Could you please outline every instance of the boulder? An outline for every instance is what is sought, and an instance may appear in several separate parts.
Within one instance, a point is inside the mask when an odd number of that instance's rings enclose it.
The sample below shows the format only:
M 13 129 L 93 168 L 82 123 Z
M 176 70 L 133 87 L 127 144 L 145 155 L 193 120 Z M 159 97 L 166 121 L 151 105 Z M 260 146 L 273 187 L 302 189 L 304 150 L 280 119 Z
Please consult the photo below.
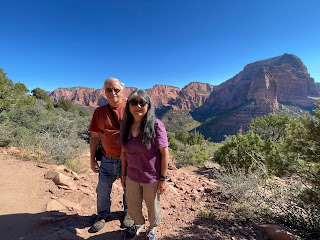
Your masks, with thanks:
M 286 229 L 284 227 L 276 225 L 272 225 L 264 224 L 266 225 L 261 225 L 257 227 L 262 231 L 265 232 L 268 237 L 272 240 L 297 240 L 301 239 L 295 236 Z

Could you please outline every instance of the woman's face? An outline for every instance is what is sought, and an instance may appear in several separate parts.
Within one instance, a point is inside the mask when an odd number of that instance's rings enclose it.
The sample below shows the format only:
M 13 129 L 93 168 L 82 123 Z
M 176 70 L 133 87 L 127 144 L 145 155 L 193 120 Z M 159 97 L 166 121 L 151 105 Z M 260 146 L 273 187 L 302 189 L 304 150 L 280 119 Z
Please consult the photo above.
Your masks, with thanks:
M 143 118 L 146 114 L 148 110 L 148 106 L 147 102 L 143 100 L 143 99 L 138 96 L 134 96 L 136 97 L 131 98 L 129 102 L 129 110 L 135 119 Z

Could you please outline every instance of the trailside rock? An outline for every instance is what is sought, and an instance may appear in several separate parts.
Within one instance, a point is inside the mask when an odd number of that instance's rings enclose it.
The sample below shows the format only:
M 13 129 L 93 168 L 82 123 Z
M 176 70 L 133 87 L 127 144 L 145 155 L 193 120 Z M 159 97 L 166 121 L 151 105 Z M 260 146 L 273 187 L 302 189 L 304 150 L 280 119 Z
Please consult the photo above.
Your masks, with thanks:
M 64 174 L 53 171 L 49 171 L 43 176 L 47 179 L 48 179 L 52 180 L 56 185 L 61 185 L 68 186 L 70 189 L 75 190 L 77 186 L 75 181 L 71 178 L 69 177 L 64 175 Z

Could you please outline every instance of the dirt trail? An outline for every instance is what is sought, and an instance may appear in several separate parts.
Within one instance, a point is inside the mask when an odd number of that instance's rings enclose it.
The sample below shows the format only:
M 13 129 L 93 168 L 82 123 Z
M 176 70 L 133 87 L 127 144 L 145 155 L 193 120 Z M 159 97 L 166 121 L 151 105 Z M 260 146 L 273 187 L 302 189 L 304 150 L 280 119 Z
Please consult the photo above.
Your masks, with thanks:
M 12 156 L 4 149 L 0 149 L 0 239 L 8 240 L 24 239 L 22 240 L 49 239 L 86 239 L 103 240 L 110 239 L 117 240 L 123 239 L 124 229 L 120 229 L 120 221 L 122 217 L 122 188 L 119 179 L 114 184 L 112 194 L 112 212 L 111 219 L 103 230 L 97 233 L 89 233 L 88 231 L 96 212 L 95 188 L 99 177 L 93 173 L 80 174 L 76 189 L 72 190 L 67 190 L 59 188 L 50 180 L 43 178 L 49 170 L 64 172 L 62 168 L 55 165 L 51 165 L 22 160 Z M 169 171 L 169 181 L 168 191 L 162 196 L 161 205 L 162 223 L 157 232 L 158 239 L 269 239 L 249 224 L 243 219 L 234 219 L 227 199 L 221 200 L 221 194 L 216 189 L 216 185 L 209 170 L 193 169 L 178 169 Z M 48 204 L 54 200 L 61 200 L 62 198 L 73 203 L 77 207 L 72 207 L 56 212 L 47 212 Z M 146 239 L 143 231 L 137 239 Z M 203 213 L 211 213 L 211 217 L 202 217 Z M 45 219 L 52 219 L 49 224 Z M 146 217 L 146 208 L 144 212 Z

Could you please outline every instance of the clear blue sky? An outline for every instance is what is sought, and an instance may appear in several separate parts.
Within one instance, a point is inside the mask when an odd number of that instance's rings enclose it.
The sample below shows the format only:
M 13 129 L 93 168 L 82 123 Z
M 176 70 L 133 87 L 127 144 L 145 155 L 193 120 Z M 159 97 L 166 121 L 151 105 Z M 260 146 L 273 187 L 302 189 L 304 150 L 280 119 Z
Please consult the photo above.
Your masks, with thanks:
M 79 86 L 101 88 L 104 80 L 110 76 L 118 77 L 126 85 L 145 89 L 157 84 L 171 85 L 181 88 L 193 81 L 199 81 L 217 85 L 229 79 L 242 70 L 248 63 L 289 53 L 297 55 L 304 63 L 316 82 L 320 82 L 320 1 L 316 0 L 264 1 L 232 0 L 116 0 L 1 0 L 0 28 L 1 32 L 0 43 L 0 66 L 11 80 L 24 83 L 29 90 L 39 87 L 48 91 L 63 87 Z

